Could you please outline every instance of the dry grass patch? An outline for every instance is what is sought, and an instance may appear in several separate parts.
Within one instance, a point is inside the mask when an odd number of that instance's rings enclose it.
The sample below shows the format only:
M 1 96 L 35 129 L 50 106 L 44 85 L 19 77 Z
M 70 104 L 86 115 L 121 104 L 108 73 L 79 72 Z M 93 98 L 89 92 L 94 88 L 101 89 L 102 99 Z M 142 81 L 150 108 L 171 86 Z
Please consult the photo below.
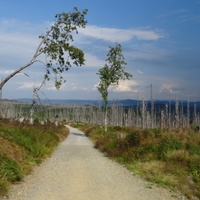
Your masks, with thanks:
M 55 126 L 55 124 L 49 123 L 42 125 L 37 122 L 33 125 L 22 123 L 18 123 L 16 122 L 10 123 L 9 120 L 5 120 L 0 118 L 0 198 L 7 193 L 9 189 L 9 185 L 17 182 L 21 180 L 23 176 L 31 172 L 32 168 L 36 165 L 40 164 L 46 157 L 49 157 L 58 144 L 66 138 L 69 133 L 68 129 L 62 125 Z
M 9 158 L 18 162 L 22 162 L 26 154 L 25 149 L 14 142 L 9 141 L 5 139 L 0 136 L 0 156 L 2 156 L 9 157 Z
M 178 182 L 177 177 L 172 174 L 168 173 L 165 173 L 164 170 L 166 164 L 165 162 L 157 161 L 153 160 L 155 161 L 143 162 L 135 162 L 131 164 L 126 164 L 127 168 L 135 174 L 142 176 L 144 178 L 149 181 L 156 183 L 158 186 L 167 187 L 171 189 L 174 189 Z
M 172 190 L 178 182 L 177 179 L 177 177 L 172 174 L 164 172 L 164 167 L 165 169 L 166 164 L 165 162 L 157 161 L 148 161 L 150 162 L 138 163 L 138 168 L 139 166 L 141 170 L 143 175 L 147 180 L 152 181 L 159 185 L 159 186 L 170 187 Z

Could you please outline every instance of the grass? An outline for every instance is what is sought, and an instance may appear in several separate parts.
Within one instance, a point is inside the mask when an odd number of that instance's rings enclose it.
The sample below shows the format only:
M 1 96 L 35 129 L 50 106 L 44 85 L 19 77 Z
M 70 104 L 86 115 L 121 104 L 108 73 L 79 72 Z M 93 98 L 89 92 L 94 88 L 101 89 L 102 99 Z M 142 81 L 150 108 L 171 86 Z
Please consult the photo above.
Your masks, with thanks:
M 168 188 L 173 191 L 179 191 L 184 195 L 190 199 L 196 198 L 200 199 L 200 133 L 190 130 L 184 129 L 186 130 L 148 129 L 143 130 L 132 127 L 109 127 L 107 133 L 105 133 L 103 127 L 98 125 L 76 124 L 75 126 L 85 132 L 93 141 L 96 148 L 103 152 L 109 157 L 126 166 L 132 172 L 159 186 Z M 121 139 L 117 136 L 121 133 L 126 136 Z
M 49 122 L 43 125 L 36 122 L 32 125 L 27 124 L 23 123 L 15 122 L 10 123 L 9 120 L 3 119 L 0 118 L 0 197 L 7 195 L 10 185 L 14 183 L 19 182 L 25 175 L 29 174 L 34 166 L 39 164 L 46 158 L 50 156 L 59 143 L 65 139 L 69 133 L 68 129 L 67 129 L 62 125 L 55 126 L 54 124 Z

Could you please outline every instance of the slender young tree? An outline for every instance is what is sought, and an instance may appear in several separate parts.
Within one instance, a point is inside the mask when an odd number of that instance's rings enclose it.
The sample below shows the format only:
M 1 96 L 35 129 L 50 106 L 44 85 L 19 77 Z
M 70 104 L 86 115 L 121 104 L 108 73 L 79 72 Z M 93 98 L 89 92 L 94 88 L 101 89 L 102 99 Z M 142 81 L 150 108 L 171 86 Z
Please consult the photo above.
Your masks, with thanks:
M 125 67 L 126 64 L 125 59 L 122 53 L 122 49 L 120 44 L 116 43 L 116 46 L 114 47 L 109 47 L 109 51 L 107 55 L 107 60 L 106 58 L 107 63 L 105 64 L 103 68 L 101 68 L 97 74 L 97 76 L 98 74 L 100 79 L 99 84 L 97 88 L 98 90 L 101 94 L 104 101 L 105 114 L 104 121 L 105 128 L 105 132 L 107 132 L 107 128 L 108 108 L 108 90 L 110 86 L 114 86 L 119 84 L 119 80 L 123 80 L 128 79 L 133 76 L 129 73 L 124 71 Z
M 153 92 L 153 86 L 151 82 L 151 128 L 154 128 L 154 105 Z
M 38 36 L 41 40 L 30 62 L 21 67 L 12 73 L 7 77 L 1 81 L 0 86 L 0 91 L 1 91 L 5 83 L 11 79 L 12 77 L 21 72 L 21 71 L 37 62 L 42 63 L 46 68 L 46 72 L 44 76 L 44 80 L 50 80 L 50 74 L 54 73 L 55 77 L 55 86 L 58 90 L 63 83 L 63 78 L 61 75 L 63 72 L 68 70 L 73 64 L 77 66 L 83 65 L 85 60 L 83 51 L 71 44 L 74 40 L 73 39 L 73 32 L 78 33 L 78 28 L 85 28 L 86 23 L 85 16 L 88 10 L 86 9 L 80 11 L 75 6 L 73 11 L 68 13 L 57 14 L 55 17 L 56 20 L 54 24 L 48 29 L 44 35 Z M 39 56 L 44 54 L 46 58 L 45 61 L 39 60 Z

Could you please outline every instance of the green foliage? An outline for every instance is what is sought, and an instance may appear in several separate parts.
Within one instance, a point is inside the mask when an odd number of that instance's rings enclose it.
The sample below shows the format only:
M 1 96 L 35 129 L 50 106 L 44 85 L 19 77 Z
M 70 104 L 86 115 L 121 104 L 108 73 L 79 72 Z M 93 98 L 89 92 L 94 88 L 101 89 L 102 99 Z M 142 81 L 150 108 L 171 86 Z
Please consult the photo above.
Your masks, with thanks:
M 68 13 L 64 12 L 60 14 L 56 14 L 55 17 L 56 21 L 44 35 L 40 35 L 39 37 L 41 41 L 36 50 L 30 62 L 23 66 L 6 77 L 0 84 L 0 90 L 6 82 L 14 76 L 19 73 L 26 68 L 30 66 L 36 62 L 40 62 L 46 66 L 46 72 L 44 76 L 44 81 L 50 80 L 50 75 L 53 74 L 55 75 L 54 80 L 55 78 L 55 88 L 59 89 L 63 82 L 63 78 L 61 74 L 69 69 L 72 65 L 79 66 L 83 65 L 85 60 L 83 51 L 72 44 L 70 44 L 74 41 L 73 36 L 74 31 L 78 35 L 78 28 L 85 28 L 86 23 L 85 16 L 89 10 L 85 9 L 80 12 L 77 7 L 74 7 L 73 11 Z M 37 59 L 41 54 L 45 54 L 45 62 Z M 35 92 L 40 89 L 41 88 L 35 88 Z
M 200 146 L 196 144 L 189 142 L 186 147 L 190 154 L 191 152 L 192 156 L 193 154 L 198 155 L 200 155 Z
M 191 174 L 192 174 L 196 181 L 198 181 L 200 184 L 200 163 L 194 161 L 190 161 L 192 162 L 189 162 L 189 166 Z M 198 161 L 200 162 L 200 158 Z
M 124 57 L 122 53 L 122 49 L 120 44 L 116 43 L 116 47 L 108 47 L 110 48 L 108 54 L 107 53 L 107 58 L 106 60 L 107 62 L 103 68 L 101 68 L 97 74 L 99 75 L 100 81 L 98 88 L 97 86 L 98 91 L 102 94 L 102 97 L 105 102 L 106 106 L 107 105 L 108 97 L 108 89 L 110 86 L 114 86 L 119 84 L 119 80 L 123 80 L 128 79 L 133 76 L 129 73 L 124 71 L 126 63 Z
M 78 33 L 78 28 L 85 28 L 86 23 L 85 16 L 89 10 L 85 9 L 81 12 L 75 6 L 73 12 L 58 14 L 55 16 L 56 22 L 52 25 L 50 30 L 46 32 L 46 35 L 39 36 L 43 41 L 43 46 L 39 50 L 40 53 L 45 53 L 47 60 L 46 67 L 47 65 L 47 70 L 45 75 L 45 79 L 49 81 L 49 76 L 52 71 L 55 75 L 55 86 L 59 89 L 62 83 L 63 78 L 60 74 L 69 69 L 72 64 L 79 66 L 83 65 L 85 60 L 83 51 L 73 45 L 70 45 L 70 41 L 72 42 L 74 41 L 73 36 L 73 32 Z
M 97 74 L 98 75 L 100 80 L 99 85 L 97 88 L 98 90 L 101 94 L 105 104 L 105 131 L 107 131 L 107 120 L 108 94 L 108 90 L 110 86 L 114 86 L 119 84 L 119 80 L 123 80 L 128 79 L 133 76 L 129 73 L 124 71 L 125 67 L 126 64 L 125 59 L 122 53 L 122 49 L 120 44 L 116 43 L 116 47 L 108 47 L 110 48 L 108 54 L 107 53 L 107 58 L 106 60 L 107 62 L 103 68 L 101 68 Z
M 182 149 L 183 147 L 183 146 L 182 142 L 175 139 L 174 135 L 170 134 L 160 142 L 160 158 L 163 159 L 165 158 L 166 153 L 170 151 Z

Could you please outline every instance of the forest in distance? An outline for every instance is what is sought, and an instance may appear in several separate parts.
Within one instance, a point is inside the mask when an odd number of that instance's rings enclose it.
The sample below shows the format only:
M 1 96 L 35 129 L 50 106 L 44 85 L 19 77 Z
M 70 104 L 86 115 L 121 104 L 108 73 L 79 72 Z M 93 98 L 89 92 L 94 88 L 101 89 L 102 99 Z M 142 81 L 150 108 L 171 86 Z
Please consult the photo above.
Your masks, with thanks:
M 170 128 L 168 129 L 177 128 L 193 128 L 200 125 L 200 112 L 199 102 L 194 102 L 174 100 L 166 101 L 156 101 L 152 99 L 149 101 L 145 101 L 143 97 L 142 101 L 128 100 L 117 100 L 109 101 L 108 108 L 108 125 L 115 126 L 133 126 L 144 129 L 147 128 Z M 82 123 L 97 124 L 103 125 L 105 121 L 105 109 L 103 103 L 105 101 L 79 100 L 55 100 L 49 100 L 44 102 L 38 99 L 23 99 L 23 102 L 18 100 L 0 100 L 0 117 L 20 121 L 28 121 L 33 124 L 34 120 L 38 120 L 42 123 L 47 120 L 57 122 L 62 121 Z
M 48 99 L 50 100 L 44 99 L 46 100 L 40 99 L 42 100 L 36 100 L 37 104 L 56 104 L 60 105 L 64 104 L 77 105 L 86 105 L 99 106 L 99 105 L 103 106 L 104 104 L 103 100 L 94 100 L 70 99 Z M 121 100 L 113 99 L 115 100 L 108 100 L 109 107 L 110 106 L 114 103 L 118 103 L 120 106 L 128 108 L 131 107 L 135 107 L 138 105 L 142 104 L 142 100 L 129 99 L 125 99 Z M 153 100 L 154 104 L 154 109 L 158 111 L 164 109 L 166 105 L 172 104 L 171 105 L 173 111 L 175 108 L 176 100 L 173 99 L 174 100 Z M 196 101 L 196 102 L 193 101 L 189 102 L 185 100 L 177 100 L 179 102 L 179 106 L 183 106 L 184 114 L 187 109 L 189 103 L 190 111 L 193 112 L 195 105 L 196 107 L 196 111 L 199 112 L 200 112 L 200 101 Z M 19 99 L 13 99 L 13 100 L 14 101 L 27 103 L 31 103 L 33 99 L 29 98 L 21 98 Z M 145 102 L 146 106 L 150 109 L 151 105 L 151 100 L 146 100 Z M 13 101 L 11 100 L 9 100 L 7 101 Z

